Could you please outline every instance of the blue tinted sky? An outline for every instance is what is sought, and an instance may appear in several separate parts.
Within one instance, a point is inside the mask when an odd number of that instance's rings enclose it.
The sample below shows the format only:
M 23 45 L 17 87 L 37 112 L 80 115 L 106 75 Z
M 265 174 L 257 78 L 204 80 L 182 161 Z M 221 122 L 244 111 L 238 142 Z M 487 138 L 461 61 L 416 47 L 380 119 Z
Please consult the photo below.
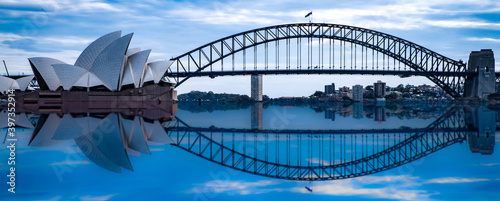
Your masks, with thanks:
M 495 50 L 500 50 L 500 3 L 495 0 L 476 1 L 472 0 L 446 0 L 440 1 L 428 0 L 416 1 L 394 0 L 368 1 L 295 1 L 287 0 L 269 1 L 265 0 L 213 1 L 160 1 L 156 0 L 136 1 L 120 1 L 86 0 L 81 1 L 57 0 L 42 1 L 28 0 L 5 0 L 0 2 L 0 59 L 5 60 L 13 73 L 31 73 L 27 59 L 29 57 L 42 56 L 56 58 L 69 63 L 73 63 L 85 47 L 92 41 L 104 34 L 118 30 L 135 33 L 131 47 L 140 47 L 153 50 L 150 58 L 168 59 L 225 36 L 256 28 L 284 23 L 307 22 L 306 14 L 313 10 L 313 22 L 320 22 L 353 25 L 382 31 L 411 41 L 454 59 L 467 60 L 470 51 L 489 48 Z M 331 76 L 295 75 L 293 76 L 264 76 L 264 93 L 273 97 L 310 95 L 316 90 L 323 90 L 323 85 L 334 82 L 339 86 L 351 86 L 356 84 L 369 85 L 382 78 L 391 87 L 400 84 L 431 84 L 426 78 L 402 78 L 390 76 L 379 77 L 367 76 Z M 216 79 L 202 78 L 191 79 L 177 89 L 182 93 L 197 90 L 220 92 L 243 93 L 249 94 L 249 77 L 220 77 Z M 500 66 L 500 61 L 497 56 L 496 67 Z M 0 73 L 5 73 L 2 67 Z
M 374 174 L 345 180 L 312 182 L 313 193 L 307 192 L 304 187 L 310 183 L 275 179 L 253 175 L 227 168 L 170 145 L 149 145 L 152 155 L 129 156 L 133 167 L 134 171 L 122 169 L 122 173 L 110 172 L 96 165 L 83 154 L 72 139 L 53 146 L 40 148 L 27 146 L 33 129 L 20 129 L 16 132 L 18 137 L 17 164 L 17 194 L 14 200 L 149 200 L 278 200 L 463 200 L 496 200 L 500 195 L 497 189 L 500 185 L 500 156 L 497 149 L 491 156 L 471 153 L 468 142 L 454 144 L 426 157 L 400 167 Z M 264 124 L 281 115 L 268 115 L 276 110 L 292 116 L 286 116 L 292 125 L 301 120 L 309 123 L 311 128 L 316 128 L 324 124 L 341 125 L 348 121 L 352 124 L 359 124 L 374 121 L 370 118 L 356 119 L 349 117 L 343 117 L 338 114 L 335 122 L 324 118 L 324 113 L 315 113 L 311 108 L 281 108 L 271 107 L 264 110 Z M 225 112 L 220 111 L 195 113 L 200 116 L 214 119 L 215 126 L 230 127 L 237 124 L 247 128 L 249 119 L 235 119 L 228 121 L 232 115 L 238 113 L 242 116 L 249 116 L 250 110 L 233 110 Z M 389 120 L 380 123 L 380 127 L 407 126 L 416 127 L 427 126 L 436 118 L 425 119 L 425 123 L 419 122 L 415 125 L 402 121 L 393 121 Z M 205 127 L 191 112 L 179 110 L 178 116 L 182 116 L 183 120 L 196 127 Z M 0 200 L 12 200 L 12 195 L 2 189 L 0 193 Z M 500 146 L 500 134 L 495 134 L 496 149 Z M 9 152 L 2 148 L 0 156 L 5 159 Z M 0 169 L 4 170 L 7 165 L 4 161 L 0 161 Z

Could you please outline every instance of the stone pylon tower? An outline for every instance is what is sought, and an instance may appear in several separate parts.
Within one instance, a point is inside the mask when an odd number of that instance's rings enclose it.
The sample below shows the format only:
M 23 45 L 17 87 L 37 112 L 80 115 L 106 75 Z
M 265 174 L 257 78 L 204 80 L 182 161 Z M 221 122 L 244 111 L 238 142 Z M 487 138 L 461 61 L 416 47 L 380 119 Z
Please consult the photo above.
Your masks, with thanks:
M 467 76 L 465 83 L 465 92 L 464 97 L 473 97 L 486 98 L 490 94 L 495 93 L 495 81 L 496 77 L 495 72 L 495 64 L 493 51 L 490 49 L 483 49 L 480 51 L 472 51 L 469 58 L 467 71 L 476 73 L 472 76 Z
M 262 79 L 262 75 L 251 75 L 251 98 L 255 101 L 262 101 L 263 99 L 262 87 L 263 83 Z

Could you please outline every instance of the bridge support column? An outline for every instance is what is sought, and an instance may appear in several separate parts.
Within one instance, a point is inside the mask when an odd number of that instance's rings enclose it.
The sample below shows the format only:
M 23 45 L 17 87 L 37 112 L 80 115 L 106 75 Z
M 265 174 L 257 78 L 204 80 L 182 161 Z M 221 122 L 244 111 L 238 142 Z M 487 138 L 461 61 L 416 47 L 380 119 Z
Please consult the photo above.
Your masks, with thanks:
M 253 129 L 262 130 L 263 128 L 263 103 L 259 102 L 258 103 L 254 103 L 251 108 L 251 128 Z
M 259 101 L 259 102 L 263 100 L 262 97 L 263 97 L 262 92 L 262 88 L 263 84 L 262 79 L 262 75 L 251 75 L 251 98 L 255 101 Z
M 493 51 L 490 49 L 483 49 L 480 51 L 472 51 L 469 58 L 467 71 L 472 72 L 476 72 L 476 74 L 472 76 L 467 76 L 465 83 L 465 92 L 464 97 L 476 97 L 485 99 L 490 94 L 495 93 L 495 78 L 496 80 L 495 71 L 495 64 Z

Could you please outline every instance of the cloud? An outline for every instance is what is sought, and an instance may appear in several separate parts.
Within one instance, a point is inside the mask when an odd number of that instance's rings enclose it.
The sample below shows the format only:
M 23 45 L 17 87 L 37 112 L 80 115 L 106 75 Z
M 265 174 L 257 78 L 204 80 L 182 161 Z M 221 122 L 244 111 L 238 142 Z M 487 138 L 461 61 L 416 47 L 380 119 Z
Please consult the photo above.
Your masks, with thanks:
M 448 28 L 475 28 L 494 29 L 500 29 L 500 23 L 494 23 L 482 21 L 462 20 L 430 20 L 425 22 L 427 24 L 432 26 Z
M 356 180 L 362 183 L 367 184 L 375 184 L 383 182 L 401 182 L 409 184 L 415 184 L 418 179 L 420 178 L 407 175 L 398 175 L 396 176 L 366 176 L 354 178 L 354 180 Z
M 117 194 L 109 194 L 111 195 L 97 196 L 91 196 L 89 195 L 85 196 L 81 196 L 80 199 L 82 201 L 103 201 L 111 199 L 112 197 L 116 195 Z
M 435 194 L 422 190 L 417 190 L 416 187 L 420 186 L 418 177 L 414 177 L 406 175 L 401 175 L 397 176 L 365 176 L 346 180 L 324 181 L 314 183 L 310 186 L 315 194 L 341 196 L 358 196 L 370 198 L 380 198 L 402 200 L 429 200 L 429 196 Z M 302 187 L 296 187 L 296 184 L 303 185 L 308 185 L 303 182 L 298 183 L 294 182 L 269 180 L 262 180 L 254 182 L 234 181 L 225 181 L 215 180 L 200 184 L 196 187 L 189 190 L 188 193 L 220 193 L 246 195 L 249 194 L 258 194 L 276 192 L 288 192 L 308 194 L 311 192 Z
M 328 166 L 330 165 L 327 161 L 316 158 L 311 158 L 313 159 L 308 158 L 308 159 L 305 160 L 307 161 L 314 164 L 322 164 L 324 166 Z
M 49 165 L 68 165 L 72 166 L 73 165 L 81 165 L 90 164 L 90 162 L 88 161 L 78 161 L 68 160 L 64 160 L 66 161 L 56 162 Z
M 270 190 L 262 187 L 267 187 L 273 185 L 277 185 L 278 182 L 271 180 L 262 180 L 254 182 L 236 181 L 232 181 L 212 180 L 214 181 L 209 181 L 205 183 L 197 185 L 197 186 L 187 191 L 187 193 L 200 193 L 202 188 L 205 192 L 208 188 L 212 192 L 219 193 L 238 194 L 242 195 L 253 194 L 258 194 L 270 192 Z M 273 189 L 276 191 L 280 191 L 281 190 Z
M 417 190 L 416 187 L 420 186 L 418 183 L 419 178 L 406 175 L 402 175 L 398 176 L 368 176 L 345 180 L 329 181 L 321 183 L 318 185 L 313 185 L 312 188 L 314 194 L 341 196 L 358 196 L 370 198 L 377 198 L 401 200 L 429 200 L 429 197 L 434 194 L 423 190 Z M 306 193 L 310 193 L 304 188 L 297 188 L 292 189 L 293 192 Z M 376 186 L 374 187 L 366 187 L 368 186 Z M 381 184 L 379 185 L 373 185 L 375 184 Z
M 440 184 L 457 183 L 468 183 L 475 182 L 490 181 L 490 179 L 472 178 L 466 178 L 452 177 L 449 177 L 445 178 L 440 178 L 427 180 L 422 183 L 429 184 Z
M 500 163 L 491 163 L 487 164 L 479 164 L 482 166 L 491 166 L 500 165 Z
M 174 10 L 168 13 L 167 17 L 171 18 L 175 18 L 177 17 L 187 19 L 185 20 L 200 22 L 207 24 L 225 25 L 236 24 L 249 24 L 247 23 L 256 24 L 275 24 L 281 21 L 275 18 L 277 17 L 285 15 L 279 11 L 274 13 L 266 11 L 260 10 L 238 9 L 228 9 L 214 10 L 207 8 L 186 8 L 182 9 Z
M 62 196 L 56 196 L 52 198 L 47 200 L 34 200 L 37 201 L 56 201 L 61 200 Z
M 500 39 L 492 38 L 485 38 L 469 37 L 471 38 L 466 38 L 466 40 L 471 41 L 475 41 L 490 42 L 500 43 Z
M 126 12 L 125 9 L 120 7 L 120 4 L 116 4 L 106 3 L 102 1 L 98 0 L 84 0 L 80 1 L 62 0 L 50 0 L 42 2 L 33 0 L 29 0 L 17 1 L 7 0 L 0 3 L 0 7 L 1 6 L 11 9 L 1 11 L 12 17 L 16 17 L 34 15 L 42 13 L 50 13 L 51 15 L 66 14 L 70 14 L 72 15 L 84 13 L 111 12 Z
M 431 194 L 427 194 L 426 191 L 420 190 L 395 190 L 389 187 L 375 188 L 360 188 L 349 185 L 332 183 L 313 187 L 313 192 L 316 194 L 328 195 L 343 196 L 361 196 L 373 198 L 380 198 L 402 200 L 427 200 Z M 303 188 L 295 188 L 293 191 L 303 193 L 308 193 L 307 189 Z

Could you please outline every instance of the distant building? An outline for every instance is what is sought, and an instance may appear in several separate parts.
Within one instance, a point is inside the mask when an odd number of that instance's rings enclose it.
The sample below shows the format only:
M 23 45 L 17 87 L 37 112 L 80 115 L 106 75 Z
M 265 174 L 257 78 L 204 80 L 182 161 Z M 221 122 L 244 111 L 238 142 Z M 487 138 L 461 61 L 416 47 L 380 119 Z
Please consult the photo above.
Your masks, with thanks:
M 375 83 L 374 84 L 374 94 L 375 98 L 383 98 L 386 94 L 386 83 L 379 80 Z
M 345 86 L 339 88 L 339 93 L 344 92 L 349 92 L 350 91 L 349 87 Z
M 363 86 L 361 85 L 354 85 L 353 88 L 352 97 L 353 101 L 363 101 Z
M 335 92 L 335 84 L 333 83 L 330 85 L 325 85 L 325 95 L 333 95 Z

